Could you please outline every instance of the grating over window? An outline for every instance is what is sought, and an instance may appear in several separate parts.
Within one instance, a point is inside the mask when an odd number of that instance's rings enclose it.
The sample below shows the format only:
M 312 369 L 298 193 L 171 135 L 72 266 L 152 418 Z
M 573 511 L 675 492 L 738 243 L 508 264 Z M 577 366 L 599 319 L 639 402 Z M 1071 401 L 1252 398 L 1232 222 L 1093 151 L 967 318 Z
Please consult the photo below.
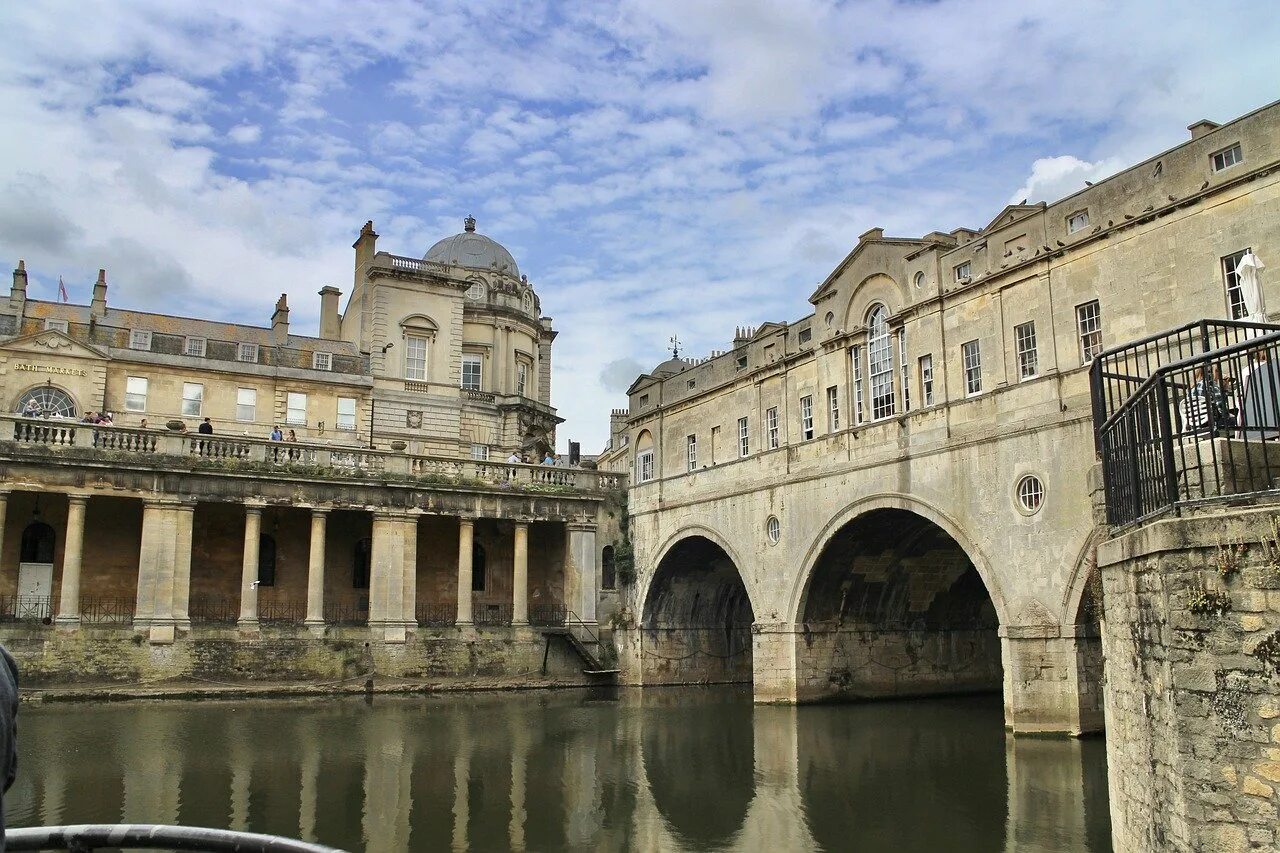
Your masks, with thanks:
M 1017 486 L 1017 494 L 1019 503 L 1022 509 L 1030 513 L 1038 511 L 1042 505 L 1045 492 L 1044 487 L 1040 479 L 1033 475 L 1027 475 L 1020 480 Z

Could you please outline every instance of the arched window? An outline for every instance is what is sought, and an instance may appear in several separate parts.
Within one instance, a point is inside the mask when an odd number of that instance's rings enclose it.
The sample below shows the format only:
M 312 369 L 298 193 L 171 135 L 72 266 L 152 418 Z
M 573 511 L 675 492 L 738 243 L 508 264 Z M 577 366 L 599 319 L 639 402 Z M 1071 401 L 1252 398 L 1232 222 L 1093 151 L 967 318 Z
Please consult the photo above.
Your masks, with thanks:
M 354 553 L 352 577 L 352 585 L 354 589 L 368 589 L 370 580 L 371 550 L 371 538 L 363 538 L 356 542 Z
M 486 555 L 484 547 L 478 543 L 474 543 L 472 551 L 472 582 L 471 587 L 473 592 L 476 591 L 483 592 L 486 588 Z
M 30 389 L 18 399 L 14 409 L 16 413 L 32 417 L 53 417 L 76 418 L 77 408 L 74 401 L 67 392 L 55 387 L 45 385 Z
M 44 522 L 35 521 L 26 526 L 22 534 L 20 548 L 20 562 L 27 563 L 53 563 L 56 536 L 52 527 Z
M 637 481 L 641 483 L 653 480 L 656 474 L 655 468 L 654 443 L 650 432 L 646 430 L 641 432 L 637 438 L 636 446 L 635 469 L 634 474 Z
M 258 562 L 258 580 L 259 586 L 274 587 L 276 578 L 276 543 L 273 536 L 266 534 L 262 534 L 259 539 Z
M 868 362 L 871 390 L 871 407 L 873 420 L 894 415 L 893 349 L 888 327 L 888 311 L 883 305 L 876 305 L 868 315 Z
M 614 547 L 611 545 L 606 545 L 602 551 L 601 564 L 602 568 L 601 581 L 601 585 L 602 589 L 612 590 L 616 588 L 616 578 L 614 562 Z

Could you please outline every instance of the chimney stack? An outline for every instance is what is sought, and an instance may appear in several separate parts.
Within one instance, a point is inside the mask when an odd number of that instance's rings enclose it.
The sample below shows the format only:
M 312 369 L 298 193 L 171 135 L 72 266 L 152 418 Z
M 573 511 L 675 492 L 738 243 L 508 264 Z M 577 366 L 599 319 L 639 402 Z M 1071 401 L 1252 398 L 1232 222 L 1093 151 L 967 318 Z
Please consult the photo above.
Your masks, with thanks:
M 339 313 L 339 303 L 341 292 L 334 286 L 325 286 L 319 292 L 321 303 L 319 337 L 328 340 L 338 340 L 341 335 L 341 319 Z
M 1205 119 L 1203 119 L 1188 126 L 1192 140 L 1197 139 L 1220 127 L 1218 123 Z
M 272 339 L 276 345 L 283 345 L 287 343 L 288 335 L 288 318 L 289 310 L 287 304 L 287 294 L 282 294 L 276 304 L 271 320 Z
M 98 278 L 94 285 L 90 313 L 91 317 L 102 318 L 106 317 L 106 302 L 107 286 L 105 274 L 105 269 L 100 269 Z
M 373 230 L 373 223 L 371 219 L 364 224 L 357 241 L 352 245 L 356 252 L 355 259 L 355 285 L 358 289 L 363 270 L 370 265 L 376 253 L 376 241 L 379 235 Z
M 20 319 L 24 314 L 28 279 L 24 260 L 20 259 L 17 267 L 13 272 L 13 281 L 9 303 L 11 309 L 15 311 Z

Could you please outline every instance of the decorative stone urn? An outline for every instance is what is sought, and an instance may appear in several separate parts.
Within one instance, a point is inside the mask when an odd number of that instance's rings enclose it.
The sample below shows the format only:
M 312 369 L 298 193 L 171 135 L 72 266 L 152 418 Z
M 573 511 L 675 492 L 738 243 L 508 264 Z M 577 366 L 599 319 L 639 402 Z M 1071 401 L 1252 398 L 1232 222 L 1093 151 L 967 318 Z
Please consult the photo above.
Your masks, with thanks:
M 184 421 L 176 419 L 166 421 L 166 428 L 174 432 L 186 432 L 186 426 Z
M 398 452 L 403 452 L 407 447 L 407 443 L 402 440 L 392 440 L 389 445 L 392 450 Z

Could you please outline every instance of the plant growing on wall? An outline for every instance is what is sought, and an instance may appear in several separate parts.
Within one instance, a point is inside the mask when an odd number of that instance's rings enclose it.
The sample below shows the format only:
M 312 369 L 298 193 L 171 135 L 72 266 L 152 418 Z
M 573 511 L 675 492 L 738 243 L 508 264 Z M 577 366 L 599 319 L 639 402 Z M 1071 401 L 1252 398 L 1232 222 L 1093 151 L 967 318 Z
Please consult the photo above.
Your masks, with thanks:
M 1243 541 L 1225 542 L 1220 535 L 1217 539 L 1215 561 L 1216 567 L 1219 573 L 1225 580 L 1238 572 L 1246 550 Z M 1273 519 L 1273 527 L 1276 521 Z
M 1229 594 L 1218 590 L 1214 590 L 1201 586 L 1189 589 L 1187 595 L 1187 607 L 1193 614 L 1204 615 L 1223 614 L 1231 610 L 1231 600 Z
M 1280 631 L 1274 631 L 1256 645 L 1251 653 L 1280 673 Z
M 1271 583 L 1280 583 L 1280 515 L 1273 515 L 1270 520 L 1270 533 L 1263 536 L 1260 543 L 1265 562 L 1263 573 L 1267 581 Z
M 614 543 L 614 568 L 617 581 L 624 586 L 631 586 L 636 580 L 634 549 L 629 533 L 629 517 L 628 494 L 625 489 L 614 489 L 609 492 L 606 499 L 607 512 L 618 519 L 620 538 Z

